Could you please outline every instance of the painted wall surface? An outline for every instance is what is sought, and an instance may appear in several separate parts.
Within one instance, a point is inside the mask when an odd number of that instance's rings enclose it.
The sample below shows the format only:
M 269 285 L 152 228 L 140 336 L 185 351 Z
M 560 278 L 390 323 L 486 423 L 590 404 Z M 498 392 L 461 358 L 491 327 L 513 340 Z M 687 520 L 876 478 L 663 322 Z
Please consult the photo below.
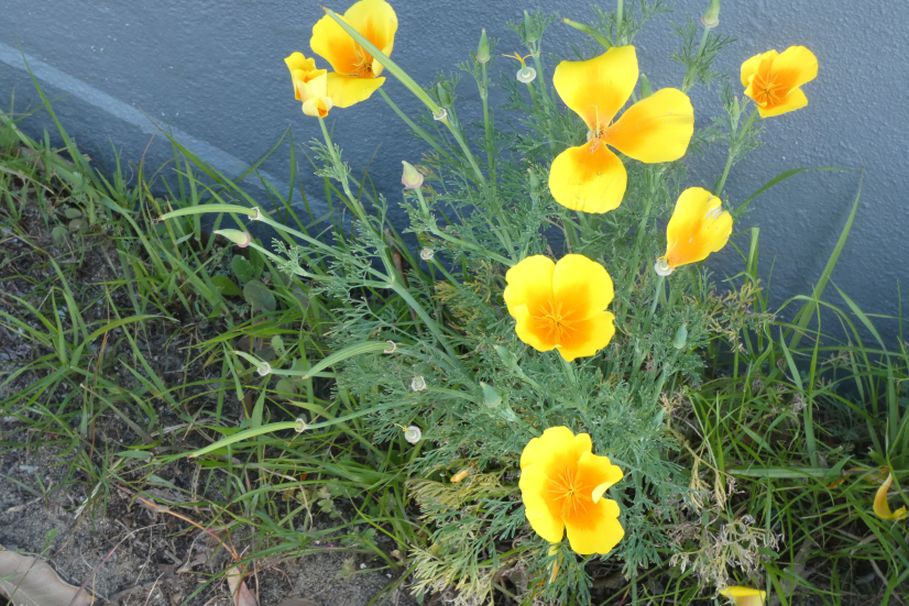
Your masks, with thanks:
M 289 126 L 299 142 L 318 136 L 318 126 L 299 112 L 282 59 L 292 50 L 308 50 L 309 29 L 325 3 L 342 12 L 349 2 L 336 0 L 190 1 L 120 2 L 113 0 L 0 0 L 0 96 L 5 104 L 14 92 L 17 111 L 39 106 L 25 61 L 51 97 L 64 124 L 101 168 L 110 166 L 115 149 L 132 165 L 144 156 L 152 165 L 168 159 L 169 149 L 158 128 L 168 129 L 194 151 L 232 176 L 267 151 Z M 909 13 L 907 0 L 860 2 L 849 0 L 725 0 L 719 32 L 737 39 L 721 56 L 717 67 L 735 84 L 741 60 L 764 50 L 803 43 L 813 49 L 820 61 L 820 77 L 807 87 L 809 108 L 766 122 L 765 145 L 733 171 L 727 189 L 734 204 L 785 168 L 835 166 L 864 169 L 862 207 L 834 280 L 867 311 L 895 313 L 898 283 L 909 285 Z M 832 248 L 859 183 L 857 172 L 801 174 L 760 199 L 737 231 L 737 243 L 747 245 L 746 225 L 761 225 L 761 257 L 776 302 L 809 290 Z M 396 0 L 400 22 L 394 58 L 418 80 L 427 84 L 439 70 L 450 70 L 476 48 L 480 27 L 487 27 L 501 53 L 519 50 L 517 37 L 504 24 L 519 17 L 522 9 L 536 9 L 590 22 L 590 0 Z M 401 159 L 417 159 L 422 149 L 377 95 L 369 102 L 331 115 L 335 136 L 355 171 L 368 170 L 393 202 L 398 196 Z M 679 43 L 673 26 L 700 15 L 708 0 L 667 0 L 672 12 L 652 21 L 638 39 L 640 67 L 657 87 L 680 84 L 683 69 L 669 59 Z M 551 66 L 556 57 L 574 58 L 574 48 L 592 48 L 580 33 L 556 23 L 545 42 Z M 718 147 L 691 164 L 691 184 L 712 184 L 721 170 L 725 150 Z M 693 94 L 699 128 L 708 124 L 719 112 L 716 90 Z M 266 177 L 286 189 L 288 155 L 283 149 L 264 165 Z M 420 111 L 405 89 L 390 79 L 385 88 L 409 112 Z M 458 92 L 459 108 L 477 107 L 478 98 L 465 79 Z M 727 250 L 715 267 L 730 275 L 741 267 L 735 254 Z M 34 135 L 50 123 L 40 112 L 22 123 Z M 506 77 L 515 71 L 515 62 L 497 57 L 492 70 Z M 318 196 L 319 183 L 303 170 L 300 184 Z

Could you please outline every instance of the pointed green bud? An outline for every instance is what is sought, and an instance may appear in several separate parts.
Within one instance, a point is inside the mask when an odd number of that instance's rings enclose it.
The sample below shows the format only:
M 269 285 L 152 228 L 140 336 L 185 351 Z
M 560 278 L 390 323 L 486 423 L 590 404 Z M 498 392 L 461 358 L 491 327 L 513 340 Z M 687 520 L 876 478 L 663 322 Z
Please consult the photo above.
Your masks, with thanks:
M 251 242 L 251 236 L 248 232 L 235 229 L 222 229 L 220 230 L 214 230 L 215 234 L 225 237 L 239 247 L 244 248 L 248 247 Z
M 438 82 L 435 87 L 438 100 L 440 105 L 444 107 L 450 107 L 453 103 L 453 96 L 451 88 L 447 83 L 442 82 Z
M 493 408 L 499 407 L 502 403 L 502 398 L 495 388 L 483 382 L 480 382 L 483 396 L 483 402 L 486 407 Z
M 531 198 L 535 200 L 538 199 L 540 190 L 540 180 L 538 175 L 533 168 L 528 168 L 528 182 L 529 190 Z
M 716 28 L 719 24 L 720 0 L 710 0 L 710 5 L 703 14 L 701 18 L 701 22 L 704 28 L 709 30 Z
M 653 92 L 652 85 L 645 73 L 641 73 L 639 78 L 640 84 L 641 99 L 649 97 Z
M 401 182 L 405 189 L 413 190 L 418 189 L 423 185 L 424 177 L 413 165 L 406 161 L 402 161 L 403 168 Z
M 490 47 L 486 31 L 485 28 L 481 30 L 481 35 L 476 54 L 476 61 L 481 64 L 485 64 L 489 62 L 490 58 Z
M 686 324 L 682 324 L 678 329 L 674 337 L 672 345 L 676 350 L 680 350 L 684 349 L 687 343 L 688 331 Z

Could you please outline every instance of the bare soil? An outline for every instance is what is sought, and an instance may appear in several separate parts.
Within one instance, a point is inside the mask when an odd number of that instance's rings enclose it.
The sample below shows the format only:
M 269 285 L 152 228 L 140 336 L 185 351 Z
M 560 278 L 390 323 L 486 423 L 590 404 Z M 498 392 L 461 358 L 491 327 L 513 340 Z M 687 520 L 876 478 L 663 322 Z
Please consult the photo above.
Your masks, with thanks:
M 133 427 L 112 414 L 91 428 L 83 443 L 61 440 L 58 433 L 33 428 L 36 412 L 11 407 L 8 400 L 48 373 L 49 369 L 23 373 L 0 389 L 0 547 L 48 559 L 64 580 L 91 591 L 101 603 L 158 606 L 192 605 L 229 606 L 235 604 L 223 575 L 236 565 L 219 540 L 234 546 L 243 558 L 243 545 L 251 543 L 249 536 L 222 537 L 217 528 L 200 530 L 192 521 L 204 527 L 206 508 L 198 504 L 170 508 L 162 503 L 186 498 L 166 489 L 176 485 L 201 499 L 221 497 L 208 485 L 197 492 L 193 482 L 199 471 L 192 465 L 181 461 L 155 470 L 149 488 L 138 491 L 116 480 L 104 464 L 120 459 L 108 455 L 126 448 L 137 438 Z M 241 563 L 246 584 L 261 606 L 351 606 L 371 604 L 415 604 L 382 562 L 356 556 L 348 549 L 330 545 L 314 554 L 292 559 L 276 557 Z M 56 245 L 50 235 L 52 227 L 31 212 L 16 226 L 0 212 L 0 305 L 36 326 L 34 318 L 12 309 L 11 294 L 40 306 L 47 296 L 47 284 L 55 278 L 47 258 L 54 258 L 82 289 L 76 294 L 88 321 L 103 319 L 108 310 L 100 284 L 119 278 L 113 241 L 100 238 L 77 254 L 70 247 Z M 212 371 L 204 368 L 184 369 L 186 338 L 174 333 L 174 323 L 151 321 L 141 333 L 147 340 L 138 344 L 159 375 L 168 381 L 180 381 L 189 371 L 198 377 Z M 46 353 L 16 331 L 0 326 L 0 383 Z M 118 385 L 129 385 L 131 378 L 115 361 L 127 352 L 113 348 L 91 352 L 93 362 L 109 365 Z M 81 384 L 63 382 L 55 393 L 43 393 L 40 399 L 47 407 Z M 180 419 L 164 406 L 158 412 L 163 428 Z M 195 327 L 214 337 L 220 328 L 215 322 Z M 171 448 L 189 449 L 199 445 L 170 443 Z M 129 477 L 128 461 L 115 477 Z M 96 470 L 92 477 L 86 477 L 85 469 Z M 128 309 L 128 299 L 117 302 Z

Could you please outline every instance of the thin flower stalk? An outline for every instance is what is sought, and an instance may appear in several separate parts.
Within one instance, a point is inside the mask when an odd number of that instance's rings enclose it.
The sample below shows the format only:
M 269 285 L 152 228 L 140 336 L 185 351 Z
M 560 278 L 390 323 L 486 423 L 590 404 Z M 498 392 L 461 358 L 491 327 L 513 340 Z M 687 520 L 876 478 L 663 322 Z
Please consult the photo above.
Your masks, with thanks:
M 395 62 L 336 13 L 330 9 L 324 8 L 327 15 L 332 19 L 372 56 L 377 61 L 403 84 L 413 95 L 419 99 L 434 116 L 442 115 L 446 108 L 443 108 L 431 98 L 429 94 Z M 448 129 L 459 145 L 479 182 L 484 184 L 486 179 L 481 170 L 460 131 L 449 116 L 440 120 Z

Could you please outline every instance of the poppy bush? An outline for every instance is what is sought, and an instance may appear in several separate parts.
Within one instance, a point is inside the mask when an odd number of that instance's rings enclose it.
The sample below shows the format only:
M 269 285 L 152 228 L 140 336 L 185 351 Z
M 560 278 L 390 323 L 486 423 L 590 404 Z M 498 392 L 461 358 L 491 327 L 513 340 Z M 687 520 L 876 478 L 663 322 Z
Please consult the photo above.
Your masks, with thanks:
M 428 57 L 399 57 L 392 52 L 399 25 L 394 9 L 386 0 L 359 0 L 342 13 L 312 14 L 310 48 L 328 67 L 296 50 L 286 57 L 294 98 L 324 137 L 308 147 L 319 172 L 354 219 L 350 227 L 337 219 L 331 238 L 287 227 L 261 208 L 223 207 L 296 238 L 299 244 L 249 245 L 307 282 L 332 306 L 332 322 L 312 329 L 327 335 L 336 352 L 318 368 L 273 368 L 248 351 L 241 355 L 265 376 L 309 378 L 329 367 L 332 397 L 357 402 L 374 431 L 368 442 L 392 448 L 422 528 L 403 553 L 415 593 L 450 592 L 455 603 L 483 603 L 504 586 L 517 600 L 590 601 L 592 577 L 604 580 L 598 592 L 638 595 L 639 578 L 653 565 L 666 563 L 683 548 L 683 531 L 709 519 L 697 457 L 691 458 L 691 394 L 718 369 L 706 367 L 742 350 L 741 335 L 766 333 L 769 317 L 752 307 L 758 285 L 755 274 L 746 272 L 722 294 L 702 263 L 710 255 L 735 255 L 728 243 L 743 208 L 724 191 L 732 167 L 755 148 L 762 117 L 798 124 L 798 116 L 777 117 L 809 103 L 801 87 L 817 75 L 817 59 L 801 45 L 742 58 L 741 76 L 715 73 L 710 64 L 729 40 L 716 32 L 719 2 L 709 2 L 700 27 L 682 28 L 679 81 L 652 83 L 640 75 L 635 35 L 661 3 L 647 2 L 598 13 L 593 26 L 529 13 L 515 27 L 524 49 L 506 48 L 521 68 L 500 70 L 493 42 L 482 32 L 477 50 L 462 67 L 479 94 L 479 125 L 462 122 L 454 93 L 465 84 L 443 77 L 433 84 L 416 82 L 403 67 Z M 426 148 L 423 158 L 381 158 L 404 167 L 398 199 L 373 194 L 344 161 L 343 147 L 332 140 L 325 120 L 350 120 L 342 108 L 363 103 L 386 103 Z M 764 586 L 760 563 L 773 560 L 777 536 L 754 520 L 760 512 L 737 512 L 738 552 L 706 572 L 696 567 L 704 595 L 764 599 L 765 590 L 740 587 L 737 581 Z M 713 183 L 693 180 L 686 171 L 685 156 L 711 143 L 728 151 Z M 295 428 L 300 441 L 334 419 L 333 412 L 290 401 L 304 416 L 275 423 L 273 430 Z M 571 26 L 584 53 L 575 57 L 542 55 L 542 38 L 550 28 Z M 726 113 L 709 119 L 694 108 L 687 92 L 716 78 Z M 426 109 L 411 116 L 400 109 L 385 83 L 393 77 Z M 716 487 L 713 512 L 725 511 L 725 491 Z M 746 258 L 755 253 L 757 239 L 738 240 Z M 387 217 L 404 216 L 407 228 L 400 234 Z

